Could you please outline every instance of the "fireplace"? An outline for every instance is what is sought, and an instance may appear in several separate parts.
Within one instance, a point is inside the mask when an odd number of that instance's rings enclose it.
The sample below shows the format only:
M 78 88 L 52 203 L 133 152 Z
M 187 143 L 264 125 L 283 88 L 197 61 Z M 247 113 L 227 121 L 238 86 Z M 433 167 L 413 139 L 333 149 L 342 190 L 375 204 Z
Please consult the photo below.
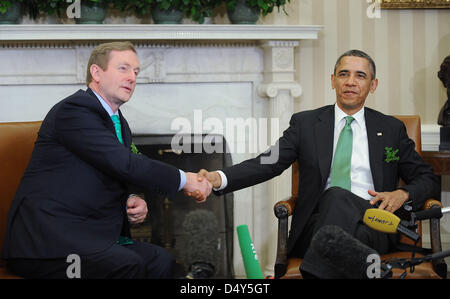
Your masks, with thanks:
M 168 198 L 156 193 L 145 192 L 145 197 L 149 211 L 149 215 L 143 224 L 132 225 L 131 229 L 132 237 L 144 242 L 150 242 L 165 248 L 176 257 L 177 265 L 176 278 L 185 277 L 192 262 L 199 262 L 188 257 L 195 251 L 199 252 L 206 250 L 205 256 L 210 255 L 212 251 L 216 251 L 213 266 L 215 272 L 211 278 L 233 278 L 233 194 L 218 196 L 212 193 L 204 203 L 197 203 L 180 191 L 172 198 Z M 189 135 L 179 140 L 189 142 L 186 147 L 190 148 L 185 151 L 174 149 L 171 145 L 174 135 L 161 134 L 157 135 L 141 135 L 133 135 L 133 141 L 140 153 L 149 157 L 172 165 L 187 172 L 197 172 L 201 169 L 220 169 L 232 164 L 230 155 L 226 153 L 226 144 L 221 136 Z M 192 234 L 202 234 L 206 232 L 201 229 L 185 232 L 184 222 L 188 214 L 193 212 L 202 211 L 217 221 L 212 232 L 213 244 L 212 249 L 210 244 L 192 244 L 187 238 Z M 211 153 L 204 152 L 202 141 L 205 137 L 209 139 L 217 140 L 213 147 L 224 149 Z M 183 144 L 183 149 L 187 144 Z

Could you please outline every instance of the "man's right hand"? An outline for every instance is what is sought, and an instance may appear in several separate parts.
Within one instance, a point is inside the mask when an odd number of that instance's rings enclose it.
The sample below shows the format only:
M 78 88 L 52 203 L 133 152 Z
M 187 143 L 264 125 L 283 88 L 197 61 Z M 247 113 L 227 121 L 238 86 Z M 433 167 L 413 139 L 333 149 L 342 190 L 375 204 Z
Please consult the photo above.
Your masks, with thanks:
M 208 170 L 202 169 L 198 172 L 197 177 L 198 175 L 198 180 L 201 181 L 205 178 L 211 183 L 214 188 L 219 188 L 222 184 L 222 180 L 220 175 L 217 171 L 211 172 L 206 171 Z
M 184 187 L 183 188 L 184 193 L 189 196 L 194 198 L 197 202 L 202 202 L 206 200 L 206 199 L 210 194 L 212 190 L 212 186 L 210 182 L 207 180 L 198 180 L 198 175 L 194 174 L 196 173 L 187 172 L 186 175 L 186 183 Z

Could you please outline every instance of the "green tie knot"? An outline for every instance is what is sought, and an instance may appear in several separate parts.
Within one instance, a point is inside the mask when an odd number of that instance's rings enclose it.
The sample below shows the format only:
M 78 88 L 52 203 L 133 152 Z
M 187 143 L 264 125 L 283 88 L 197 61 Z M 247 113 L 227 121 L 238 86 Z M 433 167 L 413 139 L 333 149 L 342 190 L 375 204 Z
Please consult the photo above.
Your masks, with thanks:
M 355 119 L 351 116 L 346 116 L 345 118 L 346 122 L 345 127 L 348 128 L 349 128 L 351 124 L 354 120 Z

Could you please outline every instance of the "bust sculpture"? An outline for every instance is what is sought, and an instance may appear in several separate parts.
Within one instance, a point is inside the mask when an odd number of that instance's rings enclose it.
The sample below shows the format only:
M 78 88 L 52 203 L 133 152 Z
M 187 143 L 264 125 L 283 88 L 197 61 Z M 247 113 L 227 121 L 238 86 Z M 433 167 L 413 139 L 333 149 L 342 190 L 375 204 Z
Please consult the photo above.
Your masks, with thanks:
M 438 120 L 438 124 L 445 127 L 449 127 L 450 125 L 450 55 L 444 59 L 444 60 L 441 65 L 440 69 L 438 73 L 438 77 L 442 82 L 444 86 L 447 90 L 447 100 L 443 107 L 442 108 L 439 114 Z

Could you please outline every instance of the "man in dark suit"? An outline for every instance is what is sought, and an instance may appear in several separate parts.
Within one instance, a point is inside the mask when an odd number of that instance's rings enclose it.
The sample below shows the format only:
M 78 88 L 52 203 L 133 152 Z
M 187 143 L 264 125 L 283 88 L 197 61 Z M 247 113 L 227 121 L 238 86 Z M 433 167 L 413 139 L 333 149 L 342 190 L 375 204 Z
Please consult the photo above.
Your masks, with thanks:
M 130 238 L 129 223 L 139 223 L 144 220 L 148 212 L 145 200 L 133 194 L 133 186 L 171 196 L 180 190 L 187 193 L 198 190 L 197 200 L 202 201 L 211 191 L 211 184 L 199 184 L 196 174 L 184 172 L 174 167 L 131 152 L 132 132 L 118 107 L 130 100 L 136 85 L 136 78 L 140 69 L 135 47 L 129 42 L 115 42 L 100 45 L 93 50 L 88 65 L 86 82 L 89 88 L 85 91 L 80 90 L 55 105 L 49 112 L 42 123 L 29 164 L 10 208 L 2 257 L 7 260 L 9 269 L 21 276 L 36 278 L 65 278 L 69 264 L 65 260 L 74 254 L 80 258 L 80 278 L 168 278 L 173 276 L 174 258 L 164 249 L 153 244 L 136 242 Z
M 430 166 L 423 161 L 414 149 L 414 142 L 408 138 L 404 124 L 395 118 L 381 113 L 364 106 L 367 95 L 376 91 L 377 84 L 375 63 L 365 52 L 353 50 L 345 53 L 338 59 L 331 80 L 332 87 L 336 92 L 336 104 L 309 111 L 300 112 L 293 115 L 289 127 L 270 150 L 255 158 L 216 172 L 199 171 L 199 180 L 205 177 L 212 182 L 215 191 L 222 193 L 231 192 L 263 182 L 279 175 L 297 159 L 299 166 L 299 180 L 298 197 L 292 221 L 288 242 L 288 255 L 305 258 L 300 269 L 304 275 L 326 278 L 339 277 L 340 273 L 334 273 L 308 249 L 312 238 L 318 229 L 326 225 L 337 225 L 357 239 L 383 254 L 392 250 L 398 240 L 385 234 L 374 231 L 363 224 L 361 220 L 365 210 L 379 203 L 379 208 L 392 212 L 403 210 L 403 205 L 408 204 L 415 209 L 421 207 L 427 198 L 437 196 L 439 191 L 438 181 Z M 269 156 L 279 154 L 275 163 L 267 163 Z M 399 177 L 407 183 L 404 187 L 398 188 Z M 348 142 L 349 131 L 351 138 Z

